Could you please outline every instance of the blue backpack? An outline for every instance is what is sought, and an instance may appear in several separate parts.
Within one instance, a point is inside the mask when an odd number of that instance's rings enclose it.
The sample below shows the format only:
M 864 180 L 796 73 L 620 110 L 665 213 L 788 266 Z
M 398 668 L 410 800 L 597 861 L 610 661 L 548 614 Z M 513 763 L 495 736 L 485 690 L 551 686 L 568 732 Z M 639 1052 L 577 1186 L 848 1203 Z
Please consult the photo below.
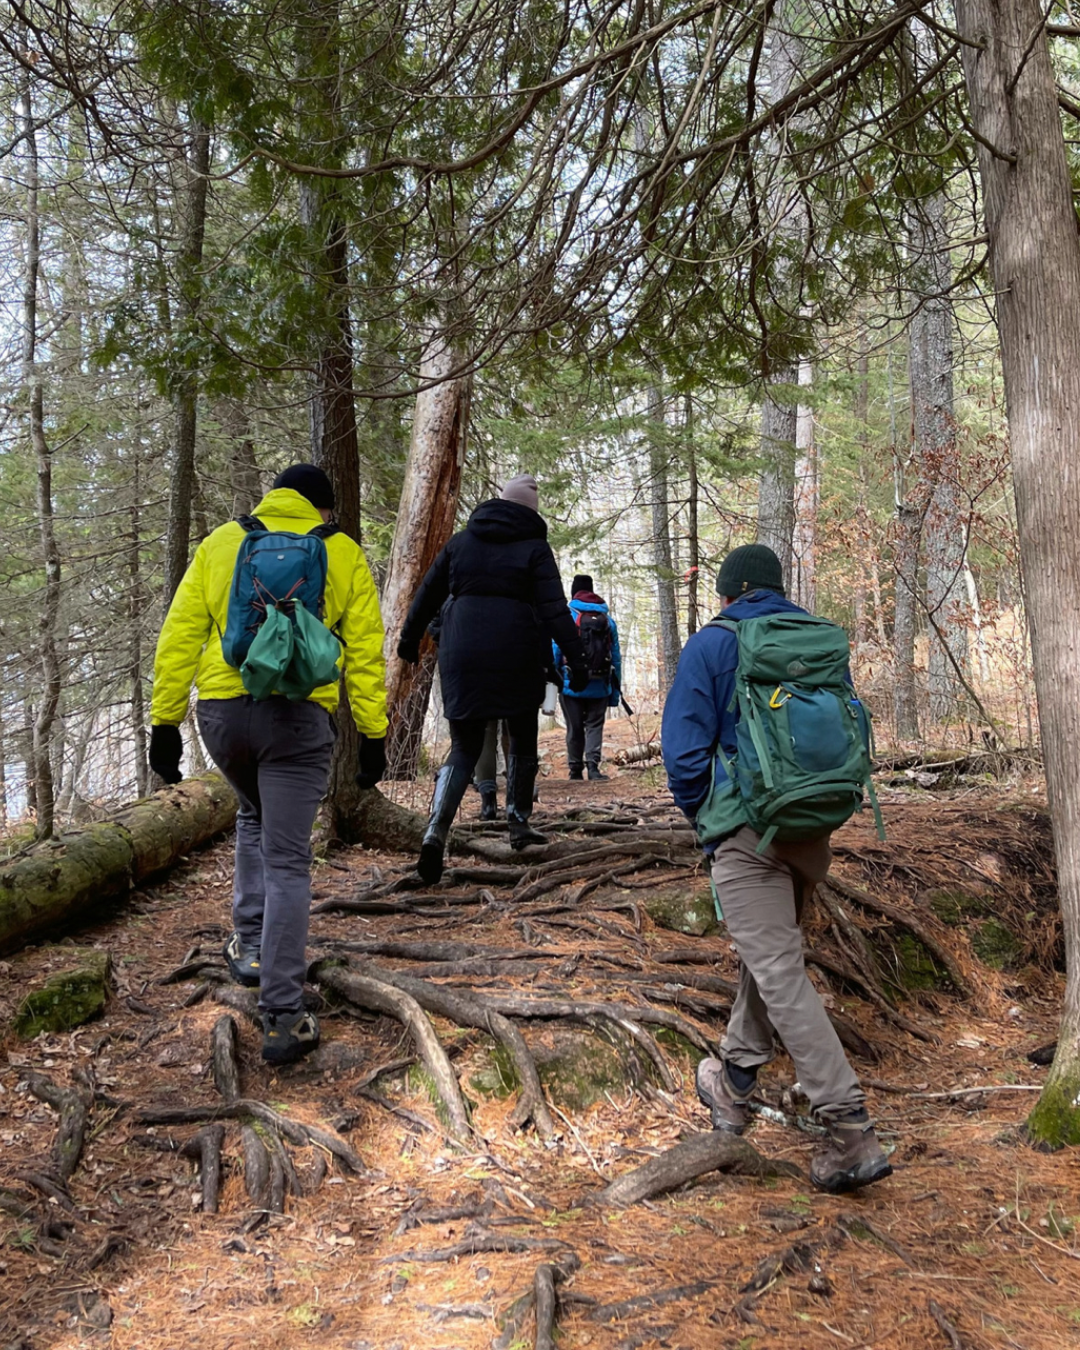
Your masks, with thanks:
M 340 640 L 323 625 L 328 563 L 325 539 L 337 533 L 338 526 L 323 523 L 305 534 L 269 530 L 256 516 L 238 517 L 238 522 L 247 533 L 237 553 L 221 650 L 226 663 L 240 671 L 247 690 L 258 700 L 276 691 L 295 699 L 306 699 L 314 689 L 337 678 L 336 664 L 341 652 Z

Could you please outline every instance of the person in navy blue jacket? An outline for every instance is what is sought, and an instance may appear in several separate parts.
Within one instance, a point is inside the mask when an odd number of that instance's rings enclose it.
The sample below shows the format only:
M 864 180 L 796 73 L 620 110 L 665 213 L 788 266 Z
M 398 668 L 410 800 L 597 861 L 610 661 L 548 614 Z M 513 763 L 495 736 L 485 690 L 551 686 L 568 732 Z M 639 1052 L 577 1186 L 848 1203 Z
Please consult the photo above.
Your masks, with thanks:
M 566 726 L 568 768 L 570 780 L 581 780 L 586 766 L 589 780 L 605 780 L 609 777 L 600 770 L 604 727 L 608 707 L 619 707 L 622 672 L 621 652 L 617 627 L 604 600 L 594 592 L 591 575 L 579 574 L 573 578 L 569 607 L 577 625 L 587 654 L 590 658 L 589 683 L 578 693 L 570 687 L 570 668 L 558 645 L 553 643 L 554 664 L 562 684 L 560 700 Z
M 712 1113 L 713 1128 L 741 1135 L 748 1124 L 758 1069 L 773 1058 L 775 1032 L 792 1058 L 800 1084 L 827 1133 L 826 1145 L 812 1158 L 811 1179 L 819 1188 L 834 1192 L 848 1191 L 890 1175 L 891 1169 L 870 1123 L 861 1087 L 805 967 L 800 924 L 803 907 L 828 871 L 831 855 L 829 837 L 771 844 L 759 851 L 762 837 L 746 825 L 709 846 L 712 882 L 740 962 L 739 988 L 718 1058 L 703 1059 L 697 1070 L 697 1094 Z M 717 747 L 731 760 L 736 752 L 735 677 L 739 652 L 737 635 L 726 627 L 706 625 L 687 642 L 664 708 L 661 741 L 670 789 L 679 807 L 692 823 L 717 780 L 725 773 Z M 717 583 L 723 617 L 741 624 L 766 615 L 803 611 L 784 596 L 781 564 L 773 550 L 755 543 L 733 550 L 722 563 Z

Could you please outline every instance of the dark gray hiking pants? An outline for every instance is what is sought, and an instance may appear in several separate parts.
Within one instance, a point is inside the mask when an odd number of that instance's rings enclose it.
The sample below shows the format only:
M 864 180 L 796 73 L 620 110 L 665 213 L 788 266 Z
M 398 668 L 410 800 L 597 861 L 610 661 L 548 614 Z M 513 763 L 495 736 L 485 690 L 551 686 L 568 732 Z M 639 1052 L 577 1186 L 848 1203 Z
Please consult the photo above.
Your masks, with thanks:
M 580 771 L 585 765 L 597 770 L 601 759 L 603 737 L 608 705 L 607 697 L 595 698 L 584 698 L 563 694 L 560 699 L 566 727 L 568 770 Z
M 762 837 L 746 826 L 717 847 L 711 871 L 725 921 L 741 962 L 738 991 L 721 1048 L 721 1057 L 745 1069 L 757 1068 L 774 1058 L 774 1029 L 794 1063 L 796 1075 L 813 1108 L 826 1116 L 843 1114 L 864 1105 L 864 1095 L 819 996 L 806 974 L 800 922 L 805 902 L 827 874 L 831 858 L 828 838 L 769 846 L 760 855 L 756 851 Z
M 225 700 L 201 700 L 197 706 L 198 727 L 212 759 L 238 796 L 232 920 L 244 946 L 259 948 L 261 977 L 259 1005 L 264 1010 L 287 1010 L 301 1007 L 310 906 L 311 833 L 320 801 L 325 794 L 336 731 L 328 711 L 312 701 L 294 703 L 277 696 L 258 702 L 247 696 Z

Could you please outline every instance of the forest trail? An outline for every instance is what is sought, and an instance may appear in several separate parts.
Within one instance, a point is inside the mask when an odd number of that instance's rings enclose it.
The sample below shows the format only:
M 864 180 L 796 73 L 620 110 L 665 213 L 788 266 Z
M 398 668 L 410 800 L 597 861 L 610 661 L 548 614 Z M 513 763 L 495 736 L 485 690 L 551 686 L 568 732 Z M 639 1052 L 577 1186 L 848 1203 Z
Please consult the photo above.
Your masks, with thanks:
M 868 1040 L 877 1060 L 857 1059 L 884 1142 L 895 1146 L 893 1177 L 853 1197 L 821 1196 L 803 1179 L 709 1173 L 690 1188 L 620 1209 L 589 1203 L 598 1188 L 709 1124 L 695 1096 L 689 1045 L 665 1034 L 635 1040 L 603 1017 L 572 1033 L 591 1041 L 629 1077 L 585 1108 L 562 1105 L 555 1089 L 550 1138 L 511 1125 L 519 1094 L 488 1095 L 493 1059 L 483 1032 L 433 1019 L 471 1108 L 471 1136 L 462 1148 L 448 1140 L 400 1021 L 342 1004 L 321 1011 L 325 1042 L 313 1061 L 273 1073 L 259 1060 L 259 1037 L 236 997 L 231 1008 L 215 1001 L 217 955 L 226 932 L 231 854 L 228 842 L 193 857 L 117 915 L 77 935 L 111 952 L 114 990 L 102 1020 L 24 1044 L 8 1034 L 0 1058 L 0 1195 L 23 1200 L 0 1215 L 0 1344 L 24 1347 L 327 1347 L 337 1350 L 505 1350 L 537 1344 L 530 1294 L 538 1265 L 554 1268 L 560 1346 L 716 1348 L 1006 1346 L 1051 1350 L 1080 1340 L 1080 1159 L 1074 1150 L 1046 1156 L 1024 1147 L 1018 1131 L 1045 1075 L 1025 1055 L 1055 1037 L 1062 978 L 1040 972 L 1018 944 L 1001 972 L 974 958 L 970 927 L 940 921 L 950 895 L 960 911 L 992 913 L 1045 959 L 1055 944 L 1044 819 L 1028 784 L 931 794 L 882 790 L 890 843 L 878 844 L 869 818 L 856 820 L 837 836 L 837 878 L 913 915 L 975 989 L 966 1001 L 937 983 L 893 1004 L 891 960 L 912 939 L 883 916 L 858 915 L 890 996 L 882 1007 L 814 971 L 831 1007 Z M 658 889 L 707 891 L 705 879 L 659 849 L 619 876 L 572 880 L 532 899 L 500 881 L 499 862 L 451 857 L 477 877 L 440 889 L 438 904 L 416 904 L 412 891 L 386 891 L 410 860 L 352 848 L 316 868 L 313 956 L 342 955 L 341 943 L 368 944 L 353 966 L 441 979 L 458 994 L 618 1003 L 679 1015 L 707 1043 L 717 1037 L 736 960 L 722 935 L 687 936 L 660 928 L 642 906 Z M 332 1132 L 313 1145 L 297 1125 L 263 1134 L 302 1194 L 287 1194 L 282 1215 L 254 1208 L 245 1189 L 242 1147 L 260 1130 L 226 1115 L 219 1212 L 206 1215 L 193 1163 L 175 1151 L 203 1126 L 140 1121 L 139 1112 L 185 1108 L 211 1122 L 234 1091 L 213 1072 L 211 1046 L 230 1011 L 238 1027 L 241 1094 L 294 1122 Z M 568 784 L 554 733 L 536 821 L 565 841 L 591 825 L 595 842 L 677 826 L 656 769 L 615 770 L 610 783 Z M 50 1201 L 39 1186 L 57 1132 L 57 1115 L 26 1089 L 30 1072 L 76 1087 L 96 1089 L 80 1166 Z M 766 1158 L 806 1170 L 815 1141 L 792 1127 L 759 1118 L 748 1138 Z M 58 955 L 38 946 L 7 961 L 3 1015 Z M 807 938 L 823 961 L 841 965 L 835 917 L 821 906 Z M 790 1110 L 791 1063 L 781 1054 L 762 1078 L 768 1103 Z M 537 1060 L 565 1023 L 516 1020 Z M 344 1141 L 363 1161 L 359 1175 L 332 1159 L 324 1141 Z M 426 943 L 409 961 L 387 943 Z M 609 742 L 630 739 L 630 725 L 611 723 Z M 367 896 L 368 913 L 333 909 Z M 188 962 L 191 977 L 162 983 Z M 670 1084 L 651 1057 L 659 1046 Z

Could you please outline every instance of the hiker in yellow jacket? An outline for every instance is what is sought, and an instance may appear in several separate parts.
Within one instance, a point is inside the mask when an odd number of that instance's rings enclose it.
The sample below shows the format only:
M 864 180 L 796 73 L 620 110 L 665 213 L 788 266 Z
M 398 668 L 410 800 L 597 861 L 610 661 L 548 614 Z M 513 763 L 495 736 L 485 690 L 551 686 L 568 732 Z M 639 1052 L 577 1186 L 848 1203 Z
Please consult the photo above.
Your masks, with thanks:
M 247 693 L 239 670 L 227 664 L 222 649 L 238 554 L 248 534 L 243 524 L 233 520 L 217 528 L 200 545 L 174 597 L 160 635 L 155 656 L 149 759 L 151 768 L 167 782 L 179 782 L 182 745 L 179 726 L 187 714 L 192 684 L 196 685 L 198 728 L 211 757 L 238 795 L 232 934 L 223 951 L 231 973 L 239 983 L 259 988 L 264 1030 L 263 1059 L 273 1063 L 288 1062 L 316 1047 L 320 1035 L 316 1018 L 301 1007 L 310 901 L 311 833 L 318 805 L 326 789 L 336 731 L 333 718 L 340 697 L 337 680 L 315 689 L 306 700 L 295 701 L 276 695 L 257 701 Z M 253 514 L 266 531 L 324 535 L 327 565 L 322 619 L 341 638 L 345 685 L 352 714 L 362 738 L 357 784 L 373 788 L 385 770 L 386 701 L 383 629 L 375 586 L 362 549 L 347 534 L 320 530 L 333 518 L 334 493 L 327 475 L 314 465 L 300 463 L 280 474 Z

